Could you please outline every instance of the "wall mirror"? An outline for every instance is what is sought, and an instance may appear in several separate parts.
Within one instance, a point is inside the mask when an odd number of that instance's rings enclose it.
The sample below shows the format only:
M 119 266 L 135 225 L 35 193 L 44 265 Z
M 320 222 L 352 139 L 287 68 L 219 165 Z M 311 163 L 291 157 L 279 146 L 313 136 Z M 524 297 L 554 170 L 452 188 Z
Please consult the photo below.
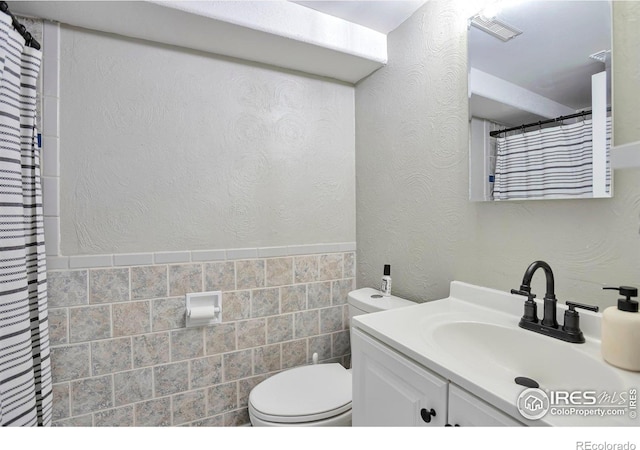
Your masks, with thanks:
M 475 201 L 581 198 L 612 197 L 612 173 L 608 157 L 611 140 L 611 5 L 609 1 L 537 1 L 493 2 L 494 11 L 480 11 L 469 20 L 468 41 L 470 140 L 470 200 Z

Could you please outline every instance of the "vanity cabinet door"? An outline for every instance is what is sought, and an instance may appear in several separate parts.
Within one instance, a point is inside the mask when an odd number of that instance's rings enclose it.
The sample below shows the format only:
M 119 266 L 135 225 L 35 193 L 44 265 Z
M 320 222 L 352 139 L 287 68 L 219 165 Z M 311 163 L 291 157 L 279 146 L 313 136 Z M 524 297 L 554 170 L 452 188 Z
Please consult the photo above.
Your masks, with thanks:
M 353 385 L 352 420 L 354 426 L 445 426 L 447 414 L 446 407 L 447 401 L 448 381 L 414 363 L 356 329 L 352 328 L 351 332 Z
M 506 414 L 487 403 L 455 385 L 451 384 L 449 387 L 449 399 L 448 418 L 447 425 L 454 426 L 524 426 L 524 425 Z

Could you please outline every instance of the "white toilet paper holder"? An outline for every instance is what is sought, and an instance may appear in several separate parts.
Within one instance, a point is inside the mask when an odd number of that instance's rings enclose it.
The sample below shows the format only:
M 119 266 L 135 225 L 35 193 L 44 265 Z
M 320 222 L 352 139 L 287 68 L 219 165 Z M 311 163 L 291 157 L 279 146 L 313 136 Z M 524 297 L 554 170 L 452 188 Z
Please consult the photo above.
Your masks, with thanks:
M 222 322 L 222 291 L 208 291 L 210 292 L 189 293 L 185 295 L 186 305 L 185 311 L 186 327 L 196 327 L 216 324 Z

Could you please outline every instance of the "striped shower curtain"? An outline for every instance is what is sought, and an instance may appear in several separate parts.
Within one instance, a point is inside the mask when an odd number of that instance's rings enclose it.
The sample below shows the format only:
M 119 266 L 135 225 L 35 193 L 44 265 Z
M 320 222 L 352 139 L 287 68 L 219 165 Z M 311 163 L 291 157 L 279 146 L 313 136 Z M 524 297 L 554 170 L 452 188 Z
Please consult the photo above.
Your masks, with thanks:
M 24 46 L 24 39 L 13 28 L 10 16 L 0 13 L 0 318 L 0 426 L 23 426 L 50 425 L 52 392 L 49 351 L 46 274 L 39 150 L 35 125 L 36 107 L 36 85 L 41 59 L 40 51 Z
M 511 199 L 568 197 L 579 198 L 593 196 L 592 120 L 588 119 L 577 123 L 542 129 L 511 136 L 497 138 L 497 148 L 494 190 L 494 200 L 507 200 Z M 608 126 L 608 140 L 610 135 L 610 120 Z M 611 181 L 608 172 L 607 183 Z

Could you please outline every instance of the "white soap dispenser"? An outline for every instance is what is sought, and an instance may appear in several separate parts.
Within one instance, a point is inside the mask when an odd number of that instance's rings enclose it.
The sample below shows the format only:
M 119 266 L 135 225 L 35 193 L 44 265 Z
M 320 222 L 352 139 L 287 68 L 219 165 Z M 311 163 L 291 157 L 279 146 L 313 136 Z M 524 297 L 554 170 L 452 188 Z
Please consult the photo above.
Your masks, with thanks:
M 621 286 L 619 287 L 606 287 L 602 289 L 618 290 L 624 298 L 619 299 L 617 305 L 605 309 L 602 319 L 601 352 L 605 361 L 614 366 L 631 371 L 640 371 L 640 316 L 638 302 L 630 299 L 638 296 L 638 289 L 630 286 Z

